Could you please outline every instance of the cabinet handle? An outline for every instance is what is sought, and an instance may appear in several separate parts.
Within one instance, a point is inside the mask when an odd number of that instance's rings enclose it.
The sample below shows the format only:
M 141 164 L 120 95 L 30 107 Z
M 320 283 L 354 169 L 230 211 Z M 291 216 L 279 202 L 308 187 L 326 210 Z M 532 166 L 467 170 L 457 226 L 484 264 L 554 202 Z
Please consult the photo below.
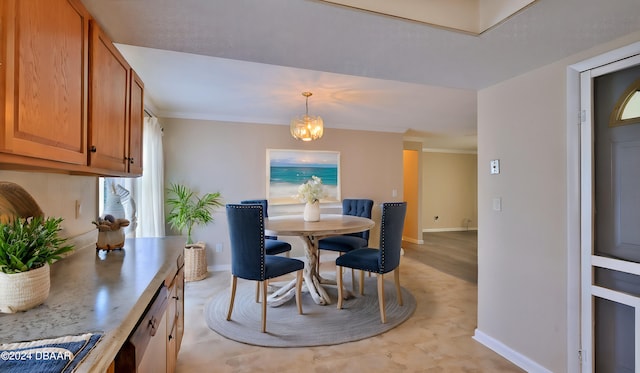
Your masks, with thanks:
M 149 324 L 151 327 L 150 335 L 153 337 L 156 334 L 157 330 L 157 324 L 158 322 L 156 318 L 154 317 L 153 317 L 149 320 Z
M 90 148 L 90 152 L 95 153 L 97 152 L 97 150 L 96 146 L 92 145 Z
M 130 164 L 134 164 L 134 158 L 129 158 L 129 160 Z
M 179 300 L 180 298 L 177 296 L 176 296 L 171 297 L 175 300 Z

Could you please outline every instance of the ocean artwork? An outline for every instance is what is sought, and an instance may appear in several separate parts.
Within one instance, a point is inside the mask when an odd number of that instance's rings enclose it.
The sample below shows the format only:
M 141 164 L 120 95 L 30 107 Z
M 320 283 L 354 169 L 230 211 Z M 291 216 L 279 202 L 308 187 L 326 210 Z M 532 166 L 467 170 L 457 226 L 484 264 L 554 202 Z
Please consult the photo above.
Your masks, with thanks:
M 332 151 L 308 151 L 267 149 L 267 195 L 270 204 L 284 204 L 301 203 L 296 197 L 298 187 L 308 181 L 313 176 L 319 177 L 322 181 L 326 197 L 320 202 L 334 202 L 340 200 L 340 186 L 339 171 L 340 153 Z

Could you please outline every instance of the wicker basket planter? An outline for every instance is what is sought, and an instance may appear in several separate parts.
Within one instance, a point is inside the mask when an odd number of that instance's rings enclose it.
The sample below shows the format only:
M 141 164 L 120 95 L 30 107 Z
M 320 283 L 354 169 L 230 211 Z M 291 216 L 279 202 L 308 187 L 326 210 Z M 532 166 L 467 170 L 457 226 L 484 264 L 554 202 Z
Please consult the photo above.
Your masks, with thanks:
M 208 271 L 207 269 L 206 246 L 204 242 L 199 242 L 195 244 L 187 245 L 184 250 L 184 255 L 185 281 L 187 282 L 203 280 L 207 275 Z
M 7 274 L 0 272 L 0 312 L 5 313 L 13 313 L 30 309 L 43 303 L 48 297 L 50 289 L 50 266 L 47 264 L 36 269 L 25 272 L 11 274 Z

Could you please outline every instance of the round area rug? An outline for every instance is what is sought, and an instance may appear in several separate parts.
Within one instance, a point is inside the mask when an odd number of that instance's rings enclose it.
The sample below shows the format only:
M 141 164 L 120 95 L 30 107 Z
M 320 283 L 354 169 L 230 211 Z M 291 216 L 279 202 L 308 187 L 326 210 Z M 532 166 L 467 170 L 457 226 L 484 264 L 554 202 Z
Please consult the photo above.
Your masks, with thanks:
M 364 295 L 357 295 L 343 302 L 343 308 L 339 311 L 336 306 L 337 290 L 336 286 L 324 285 L 331 298 L 332 304 L 321 306 L 314 303 L 309 293 L 302 293 L 302 302 L 303 315 L 298 314 L 294 297 L 279 307 L 267 307 L 266 333 L 261 333 L 261 304 L 255 302 L 255 282 L 239 279 L 231 321 L 226 320 L 230 296 L 230 289 L 215 295 L 205 309 L 206 322 L 212 330 L 229 339 L 252 345 L 271 347 L 300 347 L 330 345 L 360 340 L 383 333 L 399 325 L 412 315 L 416 307 L 416 301 L 410 292 L 402 287 L 403 306 L 398 305 L 393 281 L 385 281 L 386 324 L 381 324 L 377 292 L 377 280 L 375 276 L 366 276 Z M 344 290 L 351 290 L 350 275 L 345 275 Z

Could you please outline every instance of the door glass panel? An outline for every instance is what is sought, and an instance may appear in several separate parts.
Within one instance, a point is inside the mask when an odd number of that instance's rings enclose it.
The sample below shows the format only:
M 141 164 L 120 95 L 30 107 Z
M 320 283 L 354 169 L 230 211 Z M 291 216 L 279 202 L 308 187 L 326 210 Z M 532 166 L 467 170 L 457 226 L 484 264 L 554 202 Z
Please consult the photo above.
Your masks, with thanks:
M 635 118 L 640 118 L 640 91 L 635 91 L 629 99 L 623 109 L 621 115 L 621 119 L 624 120 Z
M 594 315 L 598 322 L 594 324 L 595 373 L 634 373 L 634 352 L 635 348 L 634 335 L 634 308 L 601 298 L 594 298 Z
M 594 270 L 594 285 L 635 296 L 640 298 L 640 276 L 604 268 L 595 267 Z

